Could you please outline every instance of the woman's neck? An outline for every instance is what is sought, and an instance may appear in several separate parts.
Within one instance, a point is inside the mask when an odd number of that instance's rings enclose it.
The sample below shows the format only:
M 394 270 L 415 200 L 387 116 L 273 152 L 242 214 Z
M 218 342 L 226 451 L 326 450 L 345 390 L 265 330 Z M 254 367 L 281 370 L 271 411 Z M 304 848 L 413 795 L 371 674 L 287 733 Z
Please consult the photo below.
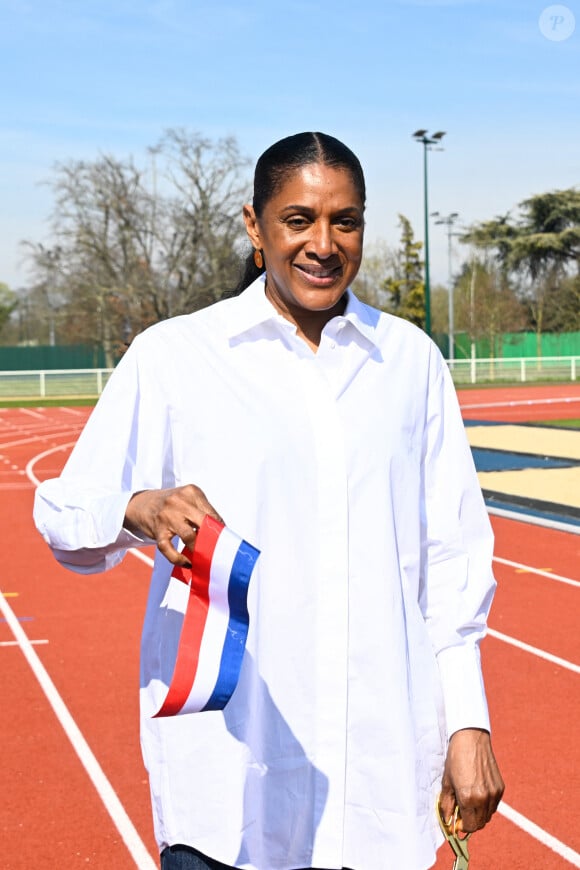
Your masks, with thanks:
M 346 292 L 332 308 L 323 310 L 312 310 L 289 304 L 270 291 L 266 282 L 265 294 L 268 299 L 281 316 L 296 326 L 296 333 L 315 353 L 319 346 L 323 329 L 331 319 L 344 313 L 347 302 Z

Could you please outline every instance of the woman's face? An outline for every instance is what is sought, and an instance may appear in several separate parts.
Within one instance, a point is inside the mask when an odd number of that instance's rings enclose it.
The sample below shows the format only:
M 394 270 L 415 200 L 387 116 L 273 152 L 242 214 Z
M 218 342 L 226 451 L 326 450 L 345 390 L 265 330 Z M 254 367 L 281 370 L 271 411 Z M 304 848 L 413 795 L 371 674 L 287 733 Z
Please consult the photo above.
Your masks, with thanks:
M 258 220 L 251 206 L 244 206 L 244 217 L 249 237 L 254 247 L 262 250 L 267 271 L 267 294 L 279 310 L 298 315 L 302 312 L 326 311 L 337 305 L 359 270 L 362 256 L 364 220 L 364 207 L 349 170 L 313 162 L 292 172 L 281 188 L 268 202 Z

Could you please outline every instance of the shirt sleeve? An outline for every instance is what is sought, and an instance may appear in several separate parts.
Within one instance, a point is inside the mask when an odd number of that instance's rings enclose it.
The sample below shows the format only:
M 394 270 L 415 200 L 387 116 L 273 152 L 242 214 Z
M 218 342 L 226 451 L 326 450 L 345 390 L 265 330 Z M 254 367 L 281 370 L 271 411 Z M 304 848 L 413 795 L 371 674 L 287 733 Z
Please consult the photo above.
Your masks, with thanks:
M 35 496 L 34 519 L 38 529 L 60 563 L 78 573 L 94 573 L 112 568 L 122 560 L 128 548 L 154 543 L 147 539 L 138 537 L 123 528 L 126 505 L 134 492 L 172 485 L 166 459 L 171 450 L 169 425 L 165 408 L 160 407 L 159 389 L 152 361 L 143 362 L 150 354 L 139 354 L 137 337 L 114 371 L 73 450 L 59 478 L 46 480 L 39 485 Z M 140 432 L 147 432 L 147 439 L 138 436 Z
M 428 398 L 424 448 L 423 551 L 423 575 L 420 593 L 420 604 L 437 658 L 443 689 L 448 736 L 463 728 L 475 727 L 489 730 L 490 726 L 480 662 L 479 644 L 486 631 L 487 619 L 496 586 L 492 571 L 493 535 L 466 435 L 453 383 L 446 364 L 441 360 L 433 379 Z

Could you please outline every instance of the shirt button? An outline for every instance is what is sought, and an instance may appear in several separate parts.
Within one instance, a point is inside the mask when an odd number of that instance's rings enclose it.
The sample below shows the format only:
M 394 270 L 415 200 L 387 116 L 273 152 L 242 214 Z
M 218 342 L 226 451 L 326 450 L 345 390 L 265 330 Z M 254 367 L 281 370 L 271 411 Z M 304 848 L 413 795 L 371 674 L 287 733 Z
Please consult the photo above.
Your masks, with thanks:
M 331 349 L 335 349 L 336 345 L 336 344 L 334 341 L 330 343 L 330 347 Z

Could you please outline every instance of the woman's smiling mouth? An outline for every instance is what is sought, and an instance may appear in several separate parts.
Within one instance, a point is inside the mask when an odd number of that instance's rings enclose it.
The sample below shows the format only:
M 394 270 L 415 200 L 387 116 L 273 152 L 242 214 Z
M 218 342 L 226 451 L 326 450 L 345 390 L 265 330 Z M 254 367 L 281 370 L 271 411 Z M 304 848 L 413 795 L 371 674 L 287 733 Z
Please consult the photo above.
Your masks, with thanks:
M 312 264 L 303 264 L 295 263 L 294 267 L 299 270 L 307 281 L 314 285 L 321 286 L 325 286 L 331 283 L 338 278 L 342 276 L 342 266 L 339 264 L 331 268 Z

